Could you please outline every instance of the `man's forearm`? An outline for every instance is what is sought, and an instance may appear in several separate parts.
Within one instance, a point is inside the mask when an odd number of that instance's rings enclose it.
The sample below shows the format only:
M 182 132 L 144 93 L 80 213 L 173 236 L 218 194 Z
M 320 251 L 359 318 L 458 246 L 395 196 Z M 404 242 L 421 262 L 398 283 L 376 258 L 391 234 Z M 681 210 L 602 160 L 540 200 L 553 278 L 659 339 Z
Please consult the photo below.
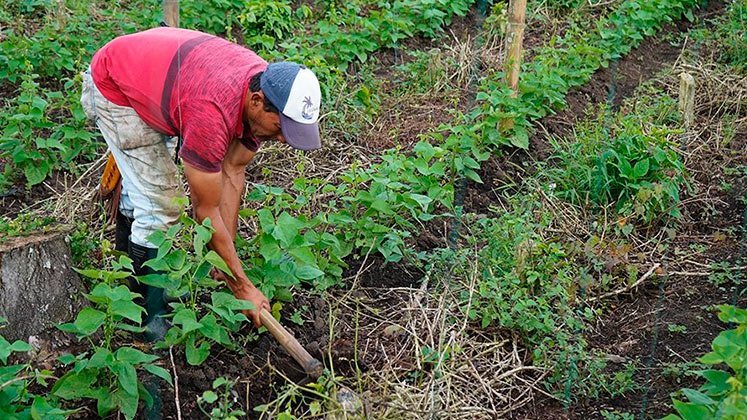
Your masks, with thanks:
M 254 286 L 244 273 L 242 264 L 237 256 L 234 241 L 237 223 L 233 222 L 234 229 L 229 229 L 221 213 L 221 209 L 224 198 L 224 185 L 225 181 L 222 174 L 202 171 L 185 161 L 184 172 L 191 190 L 191 199 L 196 219 L 201 223 L 206 218 L 210 218 L 214 229 L 214 233 L 209 244 L 210 248 L 216 252 L 225 262 L 233 275 L 231 279 L 227 279 L 228 285 L 236 297 L 252 301 L 256 305 L 267 303 L 266 299 L 262 303 L 260 298 L 264 299 L 263 295 Z M 254 323 L 260 323 L 257 317 Z M 238 210 L 238 205 L 236 205 L 236 213 Z M 242 165 L 231 165 L 237 167 Z
M 240 205 L 244 190 L 245 182 L 245 176 L 244 167 L 239 168 L 235 167 L 228 168 L 224 167 L 222 172 L 223 184 L 223 193 L 221 199 L 220 212 L 231 240 L 234 241 L 237 233 L 238 215 Z

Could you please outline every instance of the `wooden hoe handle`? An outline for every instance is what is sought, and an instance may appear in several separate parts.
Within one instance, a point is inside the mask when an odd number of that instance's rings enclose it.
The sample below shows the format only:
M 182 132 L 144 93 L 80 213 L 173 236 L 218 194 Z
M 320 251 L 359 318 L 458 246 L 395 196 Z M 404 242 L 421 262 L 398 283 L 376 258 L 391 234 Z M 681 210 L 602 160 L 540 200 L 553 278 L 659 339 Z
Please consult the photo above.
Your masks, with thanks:
M 320 361 L 312 357 L 288 331 L 268 312 L 264 309 L 261 309 L 260 314 L 261 323 L 266 327 L 279 343 L 303 368 L 307 375 L 315 379 L 321 376 L 323 370 L 323 366 Z

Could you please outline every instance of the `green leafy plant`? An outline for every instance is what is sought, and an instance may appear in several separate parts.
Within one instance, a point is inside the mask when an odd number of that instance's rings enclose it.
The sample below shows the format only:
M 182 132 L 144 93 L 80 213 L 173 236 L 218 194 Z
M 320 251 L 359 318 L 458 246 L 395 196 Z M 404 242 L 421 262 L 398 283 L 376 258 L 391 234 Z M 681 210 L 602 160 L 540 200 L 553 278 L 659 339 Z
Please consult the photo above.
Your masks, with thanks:
M 33 367 L 32 362 L 12 364 L 7 364 L 13 353 L 22 353 L 34 351 L 28 343 L 18 340 L 10 343 L 0 334 L 0 415 L 4 418 L 41 418 L 59 420 L 64 419 L 69 415 L 74 414 L 77 410 L 67 410 L 60 408 L 56 398 L 48 395 L 37 395 L 31 390 L 49 387 L 47 380 L 54 379 L 52 372 L 46 369 L 40 370 Z M 0 324 L 4 324 L 5 320 L 0 316 Z
M 602 410 L 600 413 L 605 420 L 634 420 L 636 416 L 631 413 L 627 412 L 623 412 L 613 411 Z
M 140 6 L 105 8 L 83 2 L 23 1 L 4 4 L 1 20 L 2 32 L 0 39 L 0 88 L 9 95 L 1 106 L 5 117 L 0 122 L 0 159 L 4 160 L 4 172 L 0 176 L 0 192 L 22 177 L 29 187 L 41 183 L 52 171 L 62 169 L 76 173 L 79 161 L 89 161 L 97 155 L 103 143 L 94 141 L 96 134 L 87 130 L 86 119 L 79 102 L 80 77 L 76 74 L 86 68 L 94 52 L 104 43 L 118 35 L 140 28 L 152 27 L 156 19 L 149 19 Z
M 206 249 L 214 231 L 208 218 L 201 225 L 186 215 L 182 215 L 179 223 L 171 227 L 165 232 L 156 231 L 149 237 L 149 241 L 159 248 L 157 256 L 143 264 L 152 269 L 154 273 L 138 277 L 138 281 L 164 290 L 174 300 L 170 305 L 172 309 L 170 314 L 172 326 L 167 332 L 163 341 L 156 344 L 160 349 L 176 345 L 184 345 L 187 362 L 193 365 L 199 365 L 207 359 L 214 344 L 219 344 L 230 349 L 236 349 L 236 342 L 232 337 L 248 319 L 240 310 L 254 309 L 250 302 L 236 299 L 233 294 L 222 291 L 223 284 L 213 279 L 210 271 L 216 269 L 232 277 L 231 271 L 220 256 L 214 251 Z M 209 295 L 209 303 L 203 301 Z M 194 249 L 193 254 L 185 249 Z
M 723 419 L 741 419 L 747 411 L 747 310 L 728 305 L 720 305 L 719 310 L 719 319 L 735 327 L 721 332 L 711 343 L 712 351 L 699 358 L 700 363 L 713 366 L 726 365 L 730 370 L 709 369 L 698 371 L 698 375 L 705 379 L 706 383 L 697 390 L 684 388 L 680 391 L 690 402 L 684 402 L 677 399 L 673 399 L 674 410 L 678 413 L 669 415 L 663 420 L 716 418 Z
M 720 14 L 712 19 L 706 27 L 696 28 L 688 32 L 688 37 L 701 44 L 700 49 L 708 50 L 716 61 L 728 65 L 732 70 L 742 74 L 747 70 L 747 53 L 747 23 L 745 19 L 747 15 L 747 5 L 739 1 L 727 3 L 725 14 Z
M 12 106 L 6 112 L 10 115 L 0 126 L 0 157 L 7 158 L 12 163 L 1 177 L 13 177 L 9 169 L 16 168 L 24 174 L 28 187 L 38 184 L 46 179 L 53 170 L 63 168 L 72 169 L 74 160 L 82 154 L 90 157 L 99 147 L 92 141 L 94 135 L 85 130 L 84 123 L 85 119 L 79 105 L 70 102 L 59 92 L 44 91 L 35 80 L 37 76 L 33 74 L 25 74 L 23 78 L 19 95 L 15 98 Z M 58 126 L 49 118 L 50 114 L 58 112 L 63 108 L 72 109 L 72 115 L 64 120 L 64 126 Z M 11 178 L 6 183 L 15 179 Z
M 580 372 L 578 383 L 573 384 L 574 391 L 587 399 L 596 399 L 606 396 L 614 398 L 626 395 L 641 388 L 635 381 L 634 376 L 636 372 L 636 367 L 634 363 L 630 362 L 626 363 L 620 369 L 611 369 L 605 356 L 596 352 L 590 352 L 588 353 L 581 353 L 579 360 Z
M 245 412 L 234 407 L 236 399 L 233 389 L 236 383 L 223 377 L 219 377 L 214 380 L 212 384 L 212 390 L 207 390 L 198 398 L 197 403 L 200 410 L 211 419 L 233 420 L 247 416 Z M 210 409 L 211 405 L 214 408 Z
M 202 31 L 213 34 L 224 34 L 229 32 L 228 28 L 238 25 L 241 11 L 247 3 L 243 0 L 208 0 L 210 1 L 192 2 L 186 2 L 180 5 L 180 23 L 183 27 Z
M 0 237 L 0 243 L 2 243 L 9 239 L 14 237 L 27 235 L 33 232 L 37 232 L 51 226 L 56 221 L 51 217 L 42 217 L 29 213 L 23 213 L 12 219 L 5 217 L 0 217 L 0 233 L 3 233 Z
M 484 328 L 494 325 L 520 332 L 533 351 L 536 362 L 554 358 L 556 347 L 564 348 L 568 346 L 573 332 L 582 328 L 584 317 L 576 313 L 574 301 L 578 285 L 576 280 L 579 276 L 576 268 L 571 262 L 571 256 L 560 242 L 541 236 L 542 227 L 551 221 L 550 215 L 535 208 L 537 202 L 529 197 L 517 197 L 513 209 L 494 218 L 479 219 L 466 226 L 474 235 L 468 239 L 471 246 L 460 252 L 445 250 L 433 256 L 431 264 L 435 269 L 444 265 L 452 268 L 449 277 L 460 279 L 458 292 L 462 301 L 471 303 L 465 309 L 467 318 L 478 322 Z M 473 284 L 467 274 L 472 272 L 479 273 Z
M 253 411 L 261 414 L 261 418 L 268 418 L 288 420 L 326 415 L 333 416 L 350 417 L 349 413 L 345 411 L 334 396 L 340 387 L 330 373 L 326 369 L 324 374 L 314 382 L 302 386 L 289 381 L 282 385 L 277 391 L 275 399 L 266 403 L 254 407 Z
M 104 250 L 111 248 L 112 244 L 107 240 L 99 241 L 97 237 L 90 232 L 90 227 L 84 223 L 80 223 L 69 233 L 72 266 L 86 268 L 93 268 L 97 262 L 97 256 L 99 252 L 105 252 Z
M 299 178 L 294 181 L 292 194 L 279 188 L 257 185 L 248 198 L 253 201 L 259 203 L 259 210 L 247 208 L 239 212 L 244 217 L 257 217 L 261 230 L 251 241 L 239 243 L 240 251 L 249 258 L 252 267 L 249 271 L 250 277 L 258 279 L 262 291 L 269 298 L 275 297 L 286 301 L 290 299 L 290 292 L 293 287 L 302 283 L 306 283 L 323 290 L 338 283 L 347 264 L 342 260 L 351 253 L 352 247 L 340 234 L 330 227 L 330 221 L 326 212 L 320 212 L 312 217 L 303 213 L 309 203 L 308 197 L 319 187 L 319 180 L 308 180 L 304 178 Z
M 733 272 L 733 264 L 727 261 L 723 261 L 719 262 L 715 262 L 710 264 L 711 272 L 708 277 L 709 282 L 718 287 L 735 282 L 736 278 Z
M 299 27 L 299 23 L 311 15 L 311 9 L 306 5 L 302 5 L 294 11 L 289 1 L 267 0 L 245 2 L 239 9 L 238 22 L 243 30 L 247 45 L 259 46 L 263 49 L 273 49 L 277 43 L 289 37 Z
M 687 328 L 685 325 L 675 324 L 668 324 L 667 329 L 669 332 L 674 333 L 684 334 L 687 332 Z
M 697 372 L 703 369 L 704 365 L 698 362 L 688 361 L 686 362 L 665 362 L 662 366 L 662 375 L 679 383 L 687 377 L 697 376 Z
M 132 275 L 131 259 L 120 257 L 119 261 L 113 261 L 111 270 L 77 270 L 83 275 L 100 281 L 87 296 L 94 306 L 84 308 L 77 316 L 74 322 L 57 326 L 62 330 L 88 340 L 92 350 L 90 356 L 88 352 L 77 355 L 67 354 L 59 358 L 64 365 L 72 365 L 71 369 L 58 380 L 52 389 L 52 394 L 65 400 L 96 399 L 99 416 L 106 416 L 115 411 L 120 412 L 130 420 L 136 416 L 139 400 L 144 400 L 148 405 L 152 405 L 152 398 L 137 375 L 137 371 L 146 371 L 172 384 L 170 374 L 163 368 L 153 363 L 159 358 L 129 346 L 115 347 L 115 337 L 126 336 L 132 332 L 143 332 L 143 328 L 139 326 L 144 309 L 133 301 L 138 295 L 130 291 L 127 286 L 116 283 Z
M 598 118 L 581 126 L 572 142 L 562 143 L 555 141 L 556 152 L 553 158 L 557 166 L 548 169 L 545 174 L 549 182 L 554 184 L 558 196 L 578 205 L 605 206 L 612 204 L 622 218 L 639 219 L 646 223 L 666 217 L 679 217 L 680 190 L 685 184 L 685 169 L 677 153 L 673 139 L 679 131 L 660 125 L 644 109 L 635 115 L 619 115 L 612 124 L 604 124 L 605 113 L 601 112 Z

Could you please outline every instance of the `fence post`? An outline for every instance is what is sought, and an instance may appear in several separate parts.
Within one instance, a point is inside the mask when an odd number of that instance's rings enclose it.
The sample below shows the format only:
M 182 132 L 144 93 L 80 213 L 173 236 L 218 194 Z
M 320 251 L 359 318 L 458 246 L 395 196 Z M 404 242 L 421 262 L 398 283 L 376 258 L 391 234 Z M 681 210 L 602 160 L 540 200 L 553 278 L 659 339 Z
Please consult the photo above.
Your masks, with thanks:
M 513 92 L 512 97 L 518 97 L 518 85 L 521 62 L 522 47 L 526 13 L 527 0 L 512 0 L 509 4 L 508 28 L 506 38 L 507 53 L 506 58 L 506 82 Z M 514 120 L 509 118 L 500 120 L 498 128 L 501 132 L 513 128 Z
M 695 86 L 694 78 L 689 74 L 685 72 L 680 74 L 679 108 L 679 109 L 683 116 L 684 129 L 688 130 L 691 128 L 694 122 L 694 108 Z
M 164 21 L 169 27 L 179 27 L 179 0 L 163 0 L 162 4 Z

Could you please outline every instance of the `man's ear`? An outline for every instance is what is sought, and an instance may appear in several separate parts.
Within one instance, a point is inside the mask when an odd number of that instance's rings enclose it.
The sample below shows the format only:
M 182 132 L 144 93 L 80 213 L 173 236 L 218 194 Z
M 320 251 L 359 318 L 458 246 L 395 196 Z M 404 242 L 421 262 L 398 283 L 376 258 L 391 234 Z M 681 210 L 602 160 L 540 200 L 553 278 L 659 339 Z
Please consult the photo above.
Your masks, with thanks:
M 257 107 L 258 106 L 263 107 L 264 105 L 264 96 L 263 92 L 260 90 L 256 92 L 250 92 L 250 102 L 253 107 Z

